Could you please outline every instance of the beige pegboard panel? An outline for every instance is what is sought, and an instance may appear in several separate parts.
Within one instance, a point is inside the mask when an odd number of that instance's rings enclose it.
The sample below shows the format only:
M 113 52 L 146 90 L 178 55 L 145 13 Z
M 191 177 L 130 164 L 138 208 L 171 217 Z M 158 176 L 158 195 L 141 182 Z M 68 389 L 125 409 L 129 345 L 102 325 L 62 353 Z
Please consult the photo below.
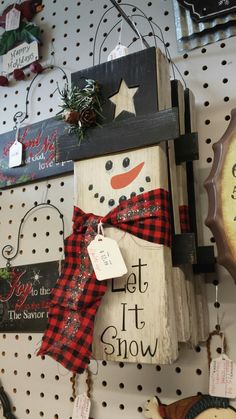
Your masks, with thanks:
M 227 126 L 231 109 L 236 106 L 234 37 L 187 53 L 177 52 L 173 12 L 171 0 L 132 0 L 131 4 L 123 0 L 125 12 L 137 23 L 139 31 L 146 36 L 150 45 L 154 45 L 150 24 L 156 23 L 161 28 L 172 58 L 196 97 L 200 155 L 198 204 L 202 210 L 202 230 L 205 244 L 212 244 L 212 235 L 204 225 L 207 209 L 207 201 L 203 183 L 210 170 L 213 156 L 212 144 L 219 139 Z M 102 362 L 92 362 L 91 367 L 93 382 L 91 418 L 96 419 L 138 419 L 143 417 L 144 402 L 151 395 L 156 395 L 168 403 L 199 392 L 204 393 L 208 391 L 208 370 L 206 348 L 201 346 L 194 349 L 187 347 L 181 348 L 179 360 L 172 366 L 164 366 Z M 93 65 L 106 60 L 108 54 L 116 45 L 120 35 L 122 44 L 128 45 L 132 43 L 129 50 L 133 52 L 142 49 L 140 39 L 134 42 L 135 36 L 125 23 L 120 34 L 120 24 L 105 38 L 120 18 L 115 10 L 110 10 L 111 4 L 109 0 L 84 0 L 78 1 L 46 0 L 44 11 L 34 17 L 42 32 L 41 61 L 44 66 L 52 64 L 62 67 L 70 78 L 70 73 Z M 71 374 L 46 356 L 44 360 L 35 356 L 41 340 L 41 334 L 7 334 L 0 334 L 0 379 L 12 402 L 17 419 L 33 418 L 60 419 L 71 419 L 73 408 L 71 382 Z M 2 191 L 0 197 L 0 251 L 5 244 L 15 245 L 18 228 L 22 217 L 35 204 L 49 201 L 63 213 L 65 222 L 65 235 L 69 234 L 72 226 L 73 196 L 73 176 L 69 175 L 17 187 Z M 62 255 L 61 224 L 57 213 L 49 207 L 35 211 L 24 223 L 20 245 L 21 252 L 14 261 L 15 266 L 60 259 Z M 65 82 L 61 70 L 55 69 L 36 77 L 29 96 L 29 117 L 27 122 L 33 123 L 56 115 L 59 110 L 59 94 L 55 91 L 58 84 L 62 88 Z M 229 353 L 235 361 L 236 346 L 235 335 L 236 288 L 231 278 L 223 268 L 219 268 L 216 277 L 220 280 L 219 295 L 221 306 L 219 311 L 230 349 Z M 28 75 L 25 81 L 11 82 L 9 88 L 0 88 L 0 133 L 12 130 L 14 113 L 20 110 L 24 111 L 26 92 L 33 75 L 27 70 Z M 217 320 L 214 306 L 215 288 L 210 282 L 207 288 L 212 330 Z M 77 391 L 82 392 L 85 387 L 85 377 L 80 377 Z M 97 35 L 95 57 L 93 49 L 97 26 L 102 17 L 101 25 Z M 142 10 L 148 18 L 149 22 L 137 15 L 141 14 L 138 8 Z M 161 41 L 156 37 L 158 47 L 165 51 Z M 0 5 L 2 9 L 10 3 L 3 0 Z M 4 266 L 5 262 L 0 253 L 0 265 Z M 154 26 L 157 36 L 161 36 L 158 28 Z

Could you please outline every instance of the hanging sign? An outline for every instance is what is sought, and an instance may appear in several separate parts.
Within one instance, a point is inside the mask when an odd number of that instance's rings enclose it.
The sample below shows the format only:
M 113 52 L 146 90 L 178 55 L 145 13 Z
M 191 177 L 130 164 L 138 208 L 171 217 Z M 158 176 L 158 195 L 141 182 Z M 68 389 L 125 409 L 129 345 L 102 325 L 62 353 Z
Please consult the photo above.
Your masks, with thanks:
M 219 17 L 224 14 L 228 14 L 235 13 L 236 9 L 236 0 L 207 0 L 209 1 L 201 0 L 178 0 L 181 6 L 185 8 L 190 11 L 192 17 L 197 21 L 202 21 Z
M 8 74 L 9 74 L 15 70 L 15 69 L 19 69 L 28 66 L 35 61 L 37 61 L 39 57 L 38 50 L 38 41 L 34 41 L 30 43 L 25 42 L 12 49 L 5 54 L 2 59 L 2 71 Z
M 23 266 L 12 267 L 8 273 L 6 268 L 0 269 L 0 332 L 42 332 L 45 328 L 47 320 L 47 314 L 51 290 L 54 286 L 58 277 L 59 261 L 50 262 Z
M 43 179 L 73 171 L 73 163 L 69 161 L 57 163 L 55 161 L 55 142 L 58 136 L 65 132 L 65 123 L 54 118 L 51 118 L 19 129 L 18 139 L 23 148 L 23 158 L 21 166 L 9 168 L 9 155 L 12 145 L 14 144 L 16 135 L 14 130 L 10 132 L 0 135 L 0 188 L 11 187 L 15 185 L 32 182 L 36 180 Z
M 231 118 L 230 123 L 226 131 L 220 140 L 213 145 L 214 155 L 214 162 L 210 174 L 205 183 L 208 195 L 209 206 L 208 215 L 206 220 L 206 224 L 211 230 L 215 238 L 218 252 L 218 262 L 226 267 L 236 282 L 236 161 L 235 157 L 236 141 L 236 108 L 231 111 Z

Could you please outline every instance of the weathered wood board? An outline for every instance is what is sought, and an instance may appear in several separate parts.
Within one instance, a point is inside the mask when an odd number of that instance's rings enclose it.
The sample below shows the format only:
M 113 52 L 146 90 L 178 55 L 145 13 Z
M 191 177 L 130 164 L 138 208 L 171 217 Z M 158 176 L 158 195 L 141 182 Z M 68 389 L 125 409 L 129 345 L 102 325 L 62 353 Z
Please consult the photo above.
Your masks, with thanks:
M 186 277 L 185 274 L 184 267 L 173 267 L 173 289 L 175 310 L 178 340 L 180 342 L 185 342 L 189 341 L 191 337 L 189 303 L 188 298 Z M 180 82 L 176 80 L 171 82 L 172 88 L 172 106 L 178 107 L 180 135 L 185 134 L 185 114 L 184 93 L 183 88 Z M 176 202 L 179 211 L 180 206 L 187 202 L 187 186 L 185 170 L 184 169 L 184 162 L 183 164 L 176 166 L 176 182 L 175 186 Z M 180 226 L 179 228 L 181 232 L 181 223 L 179 219 Z
M 218 252 L 217 261 L 228 269 L 236 283 L 236 150 L 236 108 L 231 111 L 231 118 L 230 123 L 226 131 L 220 140 L 213 145 L 214 155 L 214 160 L 211 172 L 205 183 L 208 194 L 209 205 L 208 216 L 205 224 L 210 228 L 215 238 Z
M 56 161 L 72 160 L 77 161 L 83 159 L 146 146 L 157 144 L 161 141 L 176 138 L 179 132 L 178 127 L 178 109 L 171 109 L 169 71 L 167 61 L 159 49 L 154 47 L 88 68 L 72 74 L 72 84 L 79 86 L 80 88 L 84 87 L 84 79 L 95 79 L 101 87 L 102 118 L 98 121 L 101 127 L 92 127 L 86 131 L 85 139 L 79 144 L 78 138 L 69 134 L 60 136 L 56 142 Z
M 155 363 L 169 363 L 175 360 L 178 354 L 176 328 L 172 287 L 172 272 L 171 249 L 166 246 L 150 243 L 111 227 L 105 229 L 105 234 L 117 240 L 127 265 L 128 273 L 122 277 L 109 281 L 109 287 L 97 312 L 94 333 L 94 340 L 93 353 L 96 359 L 136 362 Z M 80 207 L 84 212 L 93 212 L 98 215 L 105 215 L 112 208 L 118 204 L 120 198 L 158 188 L 168 189 L 167 164 L 165 146 L 155 146 L 143 149 L 91 159 L 75 163 L 75 205 Z M 114 175 L 123 174 L 123 179 L 128 179 L 131 170 L 138 167 L 142 169 L 125 185 L 117 189 L 112 188 Z
M 192 318 L 191 335 L 191 341 L 193 345 L 200 341 L 206 341 L 209 335 L 210 330 L 209 327 L 209 318 L 208 305 L 206 299 L 206 287 L 204 274 L 193 274 L 192 266 L 185 267 L 186 271 L 186 276 L 189 280 L 187 283 L 189 299 L 189 306 L 192 307 L 191 314 Z M 202 241 L 202 226 L 201 206 L 198 204 L 199 200 L 198 166 L 198 162 L 194 161 L 186 164 L 186 175 L 189 175 L 188 170 L 191 170 L 191 164 L 194 175 L 194 186 L 191 190 L 192 195 L 188 195 L 188 200 L 192 199 L 195 203 L 195 214 L 190 213 L 190 220 L 192 216 L 195 222 L 196 230 L 195 232 L 197 241 Z M 197 117 L 194 93 L 190 90 L 185 91 L 185 129 L 189 132 L 197 132 Z M 187 188 L 189 193 L 190 184 Z M 197 330 L 196 327 L 196 322 L 197 324 Z

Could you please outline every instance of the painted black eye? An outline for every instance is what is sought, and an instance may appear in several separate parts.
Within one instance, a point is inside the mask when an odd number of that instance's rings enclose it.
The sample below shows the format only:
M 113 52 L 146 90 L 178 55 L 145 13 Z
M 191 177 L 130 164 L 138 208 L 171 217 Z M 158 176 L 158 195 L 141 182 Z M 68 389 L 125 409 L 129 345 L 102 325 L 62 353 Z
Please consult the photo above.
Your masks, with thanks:
M 107 171 L 111 170 L 113 166 L 113 164 L 111 160 L 110 160 L 106 162 L 105 167 Z
M 127 156 L 123 161 L 122 165 L 123 165 L 124 168 L 127 168 L 128 167 L 130 163 L 130 160 Z

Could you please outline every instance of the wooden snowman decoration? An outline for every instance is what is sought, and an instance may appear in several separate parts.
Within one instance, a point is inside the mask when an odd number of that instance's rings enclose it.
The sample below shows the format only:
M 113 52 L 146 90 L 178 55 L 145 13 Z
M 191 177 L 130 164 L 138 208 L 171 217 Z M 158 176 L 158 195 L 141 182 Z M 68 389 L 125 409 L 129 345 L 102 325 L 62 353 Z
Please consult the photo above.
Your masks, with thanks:
M 93 347 L 93 354 L 96 359 L 151 363 L 171 363 L 178 357 L 178 349 L 172 283 L 172 267 L 171 248 L 167 245 L 150 242 L 116 228 L 104 225 L 105 236 L 113 238 L 118 244 L 127 267 L 127 273 L 121 277 L 108 280 L 108 289 L 97 312 L 94 330 Z M 75 175 L 75 205 L 82 209 L 85 213 L 91 212 L 100 216 L 104 216 L 121 203 L 135 196 L 158 189 L 168 192 L 167 149 L 165 142 L 158 145 L 129 150 L 103 156 L 76 162 L 74 167 Z M 128 57 L 124 57 L 120 60 L 114 60 L 113 66 L 120 61 L 120 73 L 113 76 L 117 79 L 115 92 L 109 95 L 107 102 L 111 108 L 113 121 L 122 120 L 126 123 L 140 113 L 148 112 L 144 107 L 147 99 L 141 100 L 151 93 L 143 90 L 148 88 L 139 81 L 131 80 L 135 67 L 124 65 Z M 149 100 L 153 103 L 153 110 L 159 110 L 171 107 L 171 96 L 168 63 L 166 59 L 159 50 L 153 50 L 150 57 L 153 63 L 149 63 L 149 77 L 153 84 L 148 87 L 156 91 L 156 97 Z M 129 140 L 129 134 L 124 131 L 121 135 L 127 136 L 127 147 Z M 96 79 L 100 83 L 99 75 L 95 68 Z

